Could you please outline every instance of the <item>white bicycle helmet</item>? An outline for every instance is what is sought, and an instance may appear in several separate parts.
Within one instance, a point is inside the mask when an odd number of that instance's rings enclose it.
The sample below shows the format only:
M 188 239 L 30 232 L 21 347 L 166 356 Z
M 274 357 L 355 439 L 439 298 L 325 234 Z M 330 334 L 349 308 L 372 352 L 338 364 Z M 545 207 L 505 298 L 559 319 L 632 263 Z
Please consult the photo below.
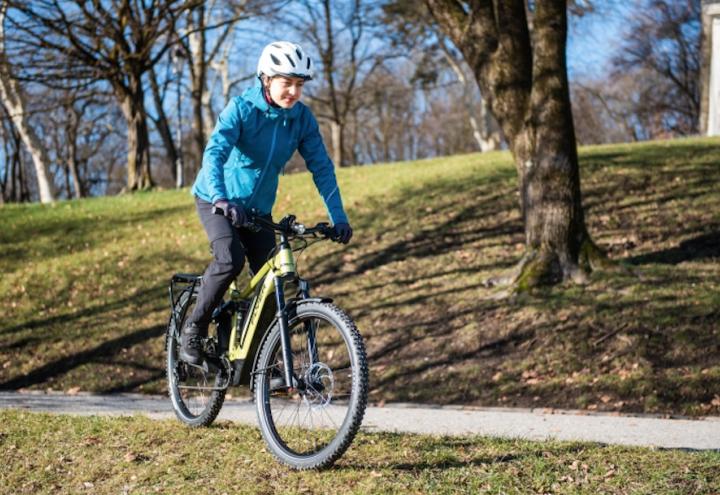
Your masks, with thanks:
M 281 75 L 279 76 L 299 77 L 307 80 L 311 80 L 313 75 L 313 64 L 311 59 L 302 49 L 299 45 L 285 41 L 278 41 L 269 44 L 264 48 L 258 61 L 257 76 L 264 74 L 271 77 Z

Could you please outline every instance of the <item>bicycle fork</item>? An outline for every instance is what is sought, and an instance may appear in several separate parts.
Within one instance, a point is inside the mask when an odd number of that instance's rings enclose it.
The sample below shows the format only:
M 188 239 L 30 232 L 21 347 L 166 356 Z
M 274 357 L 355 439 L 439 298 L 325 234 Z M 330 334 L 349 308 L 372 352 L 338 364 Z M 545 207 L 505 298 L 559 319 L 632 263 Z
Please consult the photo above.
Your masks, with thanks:
M 276 316 L 279 323 L 283 360 L 285 365 L 284 374 L 285 384 L 289 391 L 295 389 L 296 383 L 299 383 L 299 377 L 294 377 L 294 368 L 290 338 L 289 322 L 284 293 L 283 281 L 283 277 L 275 277 L 275 292 L 277 308 L 277 312 Z M 315 335 L 315 327 L 311 322 L 305 321 L 304 326 L 306 335 L 310 360 L 310 366 L 314 365 L 318 360 Z M 300 290 L 303 298 L 309 298 L 309 284 L 304 280 L 300 280 Z
M 292 353 L 290 343 L 289 326 L 284 293 L 283 281 L 282 277 L 275 277 L 275 291 L 277 307 L 277 317 L 280 327 L 280 334 L 284 365 L 284 374 L 285 384 L 288 390 L 293 390 L 295 386 L 293 378 L 293 364 Z

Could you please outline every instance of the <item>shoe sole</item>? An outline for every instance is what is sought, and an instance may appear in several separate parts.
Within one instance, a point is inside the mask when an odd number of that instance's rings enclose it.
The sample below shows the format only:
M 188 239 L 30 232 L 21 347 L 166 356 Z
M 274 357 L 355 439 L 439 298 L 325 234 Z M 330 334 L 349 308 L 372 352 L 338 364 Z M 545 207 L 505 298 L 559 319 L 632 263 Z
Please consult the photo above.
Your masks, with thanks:
M 179 358 L 183 361 L 194 366 L 201 366 L 205 360 L 201 357 L 194 357 L 186 354 L 181 351 L 179 354 Z

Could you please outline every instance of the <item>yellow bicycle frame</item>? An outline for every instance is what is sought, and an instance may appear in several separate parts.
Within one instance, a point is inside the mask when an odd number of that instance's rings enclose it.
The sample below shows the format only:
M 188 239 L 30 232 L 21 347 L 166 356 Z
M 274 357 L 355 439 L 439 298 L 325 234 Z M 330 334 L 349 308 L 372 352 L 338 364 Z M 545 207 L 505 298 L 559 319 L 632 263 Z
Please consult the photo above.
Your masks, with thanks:
M 242 330 L 238 339 L 238 326 L 237 321 L 233 321 L 230 339 L 228 355 L 230 361 L 241 360 L 246 360 L 249 356 L 252 345 L 256 337 L 262 337 L 262 333 L 258 334 L 258 325 L 263 309 L 275 291 L 276 280 L 283 280 L 289 276 L 296 276 L 296 265 L 292 250 L 288 244 L 281 245 L 280 250 L 272 259 L 265 263 L 242 290 L 237 289 L 236 280 L 231 285 L 229 289 L 231 299 L 250 299 L 255 292 L 259 284 L 263 284 L 257 296 L 253 299 L 247 315 L 244 319 Z M 236 312 L 235 318 L 239 317 Z

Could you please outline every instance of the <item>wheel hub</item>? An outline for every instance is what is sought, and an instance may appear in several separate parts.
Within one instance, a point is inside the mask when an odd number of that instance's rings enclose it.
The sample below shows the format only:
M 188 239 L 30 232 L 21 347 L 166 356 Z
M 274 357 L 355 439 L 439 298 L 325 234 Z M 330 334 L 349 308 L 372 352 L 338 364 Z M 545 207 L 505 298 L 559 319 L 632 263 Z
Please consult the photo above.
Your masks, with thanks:
M 332 369 L 324 363 L 316 363 L 309 367 L 304 376 L 305 388 L 304 398 L 312 408 L 320 408 L 329 405 L 332 398 L 335 384 Z

